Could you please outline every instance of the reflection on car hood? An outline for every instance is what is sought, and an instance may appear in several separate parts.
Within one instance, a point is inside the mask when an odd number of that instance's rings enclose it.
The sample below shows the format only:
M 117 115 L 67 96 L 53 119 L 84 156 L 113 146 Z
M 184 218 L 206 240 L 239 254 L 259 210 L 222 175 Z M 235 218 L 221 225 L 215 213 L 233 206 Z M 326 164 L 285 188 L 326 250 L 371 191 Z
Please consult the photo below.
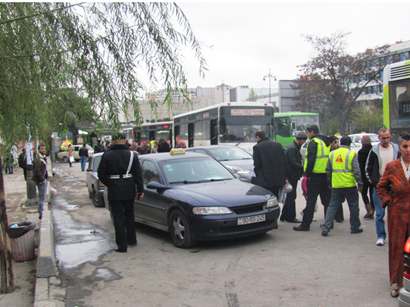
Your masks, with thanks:
M 238 167 L 252 171 L 253 171 L 254 167 L 253 163 L 253 159 L 247 159 L 243 160 L 238 160 L 218 161 L 227 166 L 233 166 Z
M 192 198 L 196 200 L 197 205 L 212 206 L 221 206 L 232 207 L 264 202 L 273 196 L 270 192 L 258 186 L 236 179 L 222 181 L 205 183 L 188 184 L 175 186 L 169 191 L 180 201 L 192 203 Z

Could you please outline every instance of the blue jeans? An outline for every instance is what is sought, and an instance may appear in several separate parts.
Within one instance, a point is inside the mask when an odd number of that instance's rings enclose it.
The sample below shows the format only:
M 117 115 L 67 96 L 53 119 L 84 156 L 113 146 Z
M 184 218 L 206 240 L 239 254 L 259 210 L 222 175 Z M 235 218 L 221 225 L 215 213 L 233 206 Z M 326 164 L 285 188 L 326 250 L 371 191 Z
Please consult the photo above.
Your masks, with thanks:
M 79 157 L 81 158 L 81 170 L 84 171 L 86 166 L 87 157 L 83 156 Z
M 38 191 L 38 212 L 41 218 L 44 208 L 44 201 L 46 193 L 47 185 L 47 180 L 43 183 L 36 183 Z
M 381 199 L 378 197 L 376 188 L 373 188 L 373 201 L 376 213 L 376 217 L 375 221 L 376 225 L 376 230 L 378 239 L 386 239 L 385 224 L 384 220 L 385 212 L 385 208 L 382 208 L 381 203 Z
M 9 173 L 9 174 L 13 174 L 13 166 L 11 165 L 7 165 L 5 168 L 5 172 L 6 174 Z
M 326 213 L 325 222 L 322 226 L 322 230 L 329 232 L 332 225 L 337 211 L 342 202 L 346 199 L 349 207 L 350 213 L 350 228 L 352 232 L 358 230 L 361 225 L 359 217 L 359 197 L 357 187 L 350 187 L 348 188 L 331 188 L 331 199 Z

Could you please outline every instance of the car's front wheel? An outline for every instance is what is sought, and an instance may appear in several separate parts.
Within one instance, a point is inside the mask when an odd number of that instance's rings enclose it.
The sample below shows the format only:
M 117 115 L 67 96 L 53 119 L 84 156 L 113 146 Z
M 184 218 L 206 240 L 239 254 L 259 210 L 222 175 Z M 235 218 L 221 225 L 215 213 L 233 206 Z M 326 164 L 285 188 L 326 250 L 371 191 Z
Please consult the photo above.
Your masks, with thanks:
M 64 156 L 63 159 L 64 162 L 67 163 L 69 162 L 69 158 L 66 156 Z
M 192 238 L 191 227 L 185 215 L 179 210 L 174 210 L 171 214 L 169 220 L 169 226 L 170 234 L 175 246 L 183 248 L 187 248 L 195 245 L 196 241 Z
M 104 207 L 104 203 L 103 198 L 99 196 L 99 194 L 94 187 L 92 190 L 92 201 L 95 207 Z

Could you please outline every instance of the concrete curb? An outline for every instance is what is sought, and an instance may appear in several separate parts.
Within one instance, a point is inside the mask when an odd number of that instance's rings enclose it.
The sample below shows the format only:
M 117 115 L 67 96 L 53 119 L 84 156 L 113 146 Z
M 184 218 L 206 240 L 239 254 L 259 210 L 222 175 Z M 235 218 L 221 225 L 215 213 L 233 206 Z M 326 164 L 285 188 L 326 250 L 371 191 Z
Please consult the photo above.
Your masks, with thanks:
M 34 307 L 53 306 L 65 306 L 66 289 L 61 288 L 61 283 L 58 277 L 58 273 L 55 255 L 54 240 L 54 231 L 52 215 L 48 205 L 51 201 L 50 182 L 47 187 L 47 194 L 45 198 L 44 210 L 42 214 L 42 218 L 40 222 L 39 233 L 39 241 L 37 261 L 36 283 L 34 297 Z

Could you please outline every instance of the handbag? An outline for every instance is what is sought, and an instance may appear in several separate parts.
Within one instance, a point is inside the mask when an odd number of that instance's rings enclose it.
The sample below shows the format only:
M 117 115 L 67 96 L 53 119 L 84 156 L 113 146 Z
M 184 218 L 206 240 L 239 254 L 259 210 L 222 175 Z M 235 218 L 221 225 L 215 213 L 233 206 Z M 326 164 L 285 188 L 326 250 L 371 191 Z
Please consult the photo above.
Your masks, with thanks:
M 73 156 L 71 156 L 70 155 L 69 160 L 71 163 L 75 162 L 75 161 Z

